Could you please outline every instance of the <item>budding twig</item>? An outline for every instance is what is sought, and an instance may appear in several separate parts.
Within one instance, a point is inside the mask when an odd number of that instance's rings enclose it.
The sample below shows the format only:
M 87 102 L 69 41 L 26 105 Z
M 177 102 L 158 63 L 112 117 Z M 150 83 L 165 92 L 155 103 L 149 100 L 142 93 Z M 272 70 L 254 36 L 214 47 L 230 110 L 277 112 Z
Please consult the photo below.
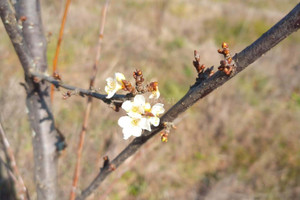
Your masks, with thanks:
M 115 94 L 111 99 L 107 99 L 105 94 L 101 94 L 92 90 L 84 89 L 69 85 L 61 81 L 59 81 L 52 77 L 44 74 L 33 71 L 30 72 L 30 73 L 32 77 L 37 77 L 42 80 L 46 81 L 52 84 L 57 88 L 61 88 L 59 87 L 66 89 L 70 91 L 75 91 L 75 93 L 80 95 L 81 96 L 90 96 L 101 100 L 105 103 L 110 104 L 116 102 L 121 102 L 132 99 L 132 95 L 121 95 Z
M 84 116 L 83 122 L 82 129 L 80 133 L 80 137 L 77 152 L 77 159 L 74 174 L 71 192 L 70 195 L 70 200 L 74 200 L 76 195 L 76 190 L 79 178 L 82 153 L 85 135 L 88 127 L 88 122 L 91 110 L 92 104 L 92 98 L 93 97 L 89 96 L 87 101 L 87 105 Z M 95 60 L 92 70 L 92 75 L 90 79 L 89 89 L 93 89 L 95 81 L 100 57 L 101 55 L 101 46 L 103 38 L 105 21 L 106 19 L 106 15 L 109 3 L 109 0 L 107 0 L 103 8 L 101 17 L 101 21 L 98 40 L 97 49 Z
M 67 0 L 66 3 L 62 20 L 60 28 L 59 35 L 56 48 L 55 55 L 53 61 L 53 67 L 52 72 L 55 77 L 55 73 L 57 73 L 57 65 L 59 53 L 62 40 L 64 31 L 64 28 L 68 12 L 68 11 L 70 4 L 71 0 Z M 53 102 L 54 89 L 54 85 L 51 85 L 51 92 L 50 94 L 51 98 L 51 102 Z
M 234 61 L 233 60 L 230 54 L 230 51 L 227 43 L 223 42 L 222 45 L 222 49 L 219 49 L 218 52 L 219 53 L 224 55 L 224 59 L 226 60 L 221 60 L 220 62 L 220 66 L 218 68 L 219 70 L 224 72 L 227 76 L 230 76 L 233 71 L 235 67 Z

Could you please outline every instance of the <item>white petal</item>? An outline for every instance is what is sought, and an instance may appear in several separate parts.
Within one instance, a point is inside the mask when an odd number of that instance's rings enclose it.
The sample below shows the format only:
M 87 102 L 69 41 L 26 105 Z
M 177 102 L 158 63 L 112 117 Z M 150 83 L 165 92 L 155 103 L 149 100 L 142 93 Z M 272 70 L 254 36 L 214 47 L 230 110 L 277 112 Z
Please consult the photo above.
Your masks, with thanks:
M 114 94 L 118 91 L 115 89 L 107 92 L 109 94 L 105 97 L 108 99 L 109 99 L 114 96 Z
M 140 119 L 142 116 L 140 113 L 136 112 L 129 111 L 127 114 L 129 115 L 127 116 L 131 116 L 129 117 L 136 119 Z
M 142 127 L 141 128 L 146 130 L 151 131 L 151 125 L 149 120 L 145 118 L 141 118 L 138 125 L 140 126 L 138 127 Z
M 128 100 L 126 101 L 122 104 L 122 108 L 127 112 L 129 112 L 132 108 L 133 105 L 132 102 L 131 102 Z
M 157 117 L 151 117 L 149 120 L 151 124 L 155 126 L 156 127 L 159 125 L 160 121 L 161 120 Z
M 158 99 L 160 95 L 160 93 L 157 89 L 157 91 L 153 91 L 152 93 L 149 97 L 150 99 L 154 98 Z
M 106 79 L 108 85 L 112 82 L 114 81 L 113 78 L 110 77 Z
M 131 128 L 131 135 L 137 137 L 141 136 L 142 132 L 142 129 L 140 127 L 134 126 L 136 127 Z
M 125 80 L 125 76 L 121 73 L 115 73 L 115 78 L 118 82 L 122 82 L 122 80 Z
M 126 127 L 131 127 L 131 123 L 132 119 L 131 118 L 127 116 L 122 116 L 124 117 L 119 118 L 118 123 L 119 126 L 123 128 Z
M 157 100 L 160 96 L 160 93 L 158 89 L 156 92 L 156 98 Z
M 122 85 L 116 82 L 115 88 L 117 89 L 115 90 L 120 90 L 124 87 Z
M 109 92 L 107 96 L 105 97 L 108 99 L 109 99 L 114 96 L 115 93 L 113 92 Z
M 112 89 L 108 86 L 105 86 L 105 92 L 108 94 L 111 90 Z
M 163 108 L 164 104 L 158 103 L 157 103 L 152 107 L 151 112 L 156 116 L 157 116 L 165 112 L 165 109 Z
M 140 106 L 144 106 L 145 104 L 145 99 L 143 95 L 136 95 L 134 99 L 134 104 Z
M 132 128 L 124 128 L 122 132 L 123 132 L 123 139 L 126 140 L 132 135 Z
M 151 107 L 150 103 L 145 103 L 144 109 L 146 110 L 144 111 L 150 112 L 151 111 Z

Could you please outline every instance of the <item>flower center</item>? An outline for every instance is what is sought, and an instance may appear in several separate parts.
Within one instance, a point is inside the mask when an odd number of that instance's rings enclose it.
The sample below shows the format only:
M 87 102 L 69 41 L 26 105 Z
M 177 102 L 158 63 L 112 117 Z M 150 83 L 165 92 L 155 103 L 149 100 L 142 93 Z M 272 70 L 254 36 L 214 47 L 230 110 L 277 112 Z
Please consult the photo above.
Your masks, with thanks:
M 110 89 L 111 88 L 115 88 L 116 87 L 116 83 L 114 81 L 110 83 L 109 84 Z
M 132 112 L 138 112 L 139 111 L 139 107 L 137 106 L 133 106 L 132 108 Z
M 133 126 L 138 126 L 139 119 L 133 119 L 131 122 Z

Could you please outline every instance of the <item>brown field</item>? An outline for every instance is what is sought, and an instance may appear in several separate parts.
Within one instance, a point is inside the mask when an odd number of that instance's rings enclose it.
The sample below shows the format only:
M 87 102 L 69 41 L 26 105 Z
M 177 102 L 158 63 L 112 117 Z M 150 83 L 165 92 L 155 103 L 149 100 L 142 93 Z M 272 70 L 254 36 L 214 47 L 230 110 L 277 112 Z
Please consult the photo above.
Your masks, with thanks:
M 175 121 L 177 129 L 171 131 L 168 143 L 161 143 L 159 134 L 153 138 L 102 183 L 100 188 L 90 199 L 130 200 L 135 199 L 219 199 L 223 200 L 244 199 L 300 199 L 300 34 L 296 32 L 262 57 L 243 72 L 192 107 Z M 266 0 L 262 1 L 254 0 L 234 1 L 220 0 L 123 0 L 111 2 L 107 15 L 102 52 L 96 85 L 100 92 L 104 94 L 105 79 L 117 72 L 122 72 L 131 81 L 134 69 L 141 69 L 146 80 L 159 82 L 161 100 L 167 109 L 183 96 L 195 79 L 197 74 L 192 64 L 194 49 L 199 50 L 202 64 L 217 67 L 221 58 L 217 51 L 222 41 L 227 41 L 233 54 L 239 52 L 254 41 L 290 11 L 300 1 L 294 0 Z M 33 171 L 33 156 L 31 142 L 31 131 L 27 118 L 25 106 L 25 90 L 19 83 L 24 81 L 23 71 L 1 22 L 0 29 L 0 118 L 16 156 L 18 166 L 31 195 L 32 199 L 36 199 Z M 87 0 L 85 1 L 73 0 L 70 8 L 60 55 L 58 69 L 65 83 L 87 89 L 95 55 L 101 12 L 104 1 Z M 83 152 L 82 170 L 79 182 L 80 189 L 85 188 L 100 170 L 104 154 L 113 159 L 132 139 L 126 141 L 122 139 L 122 129 L 117 125 L 118 117 L 125 115 L 124 111 L 116 112 L 100 101 L 94 100 L 90 121 Z M 62 99 L 63 89 L 55 93 L 53 110 L 57 125 L 66 138 L 68 146 L 59 159 L 59 177 L 60 199 L 68 199 L 76 158 L 76 152 L 87 98 L 74 96 L 66 100 Z M 48 61 L 50 74 L 64 5 L 63 1 L 42 1 L 42 13 L 45 33 L 48 39 Z M 5 158 L 1 150 L 0 157 Z

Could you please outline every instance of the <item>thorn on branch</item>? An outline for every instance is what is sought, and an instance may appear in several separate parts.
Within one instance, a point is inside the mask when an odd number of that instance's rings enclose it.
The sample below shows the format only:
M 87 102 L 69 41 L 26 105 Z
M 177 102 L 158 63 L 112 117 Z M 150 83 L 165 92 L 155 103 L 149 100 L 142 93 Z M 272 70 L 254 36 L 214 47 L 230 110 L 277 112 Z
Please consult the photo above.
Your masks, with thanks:
M 207 67 L 203 64 L 200 64 L 200 56 L 197 50 L 194 50 L 194 59 L 193 64 L 196 70 L 197 70 L 198 76 L 196 79 L 196 83 L 192 86 L 190 87 L 194 87 L 194 86 L 199 84 L 214 74 L 213 69 L 215 67 L 205 68 Z
M 104 161 L 102 169 L 108 166 L 109 166 L 110 162 L 109 157 L 108 156 L 104 156 L 103 159 Z
M 108 156 L 104 156 L 103 159 L 104 161 L 103 165 L 100 169 L 100 171 L 101 171 L 108 167 L 109 169 L 109 171 L 114 171 L 116 168 L 114 164 L 111 164 Z

